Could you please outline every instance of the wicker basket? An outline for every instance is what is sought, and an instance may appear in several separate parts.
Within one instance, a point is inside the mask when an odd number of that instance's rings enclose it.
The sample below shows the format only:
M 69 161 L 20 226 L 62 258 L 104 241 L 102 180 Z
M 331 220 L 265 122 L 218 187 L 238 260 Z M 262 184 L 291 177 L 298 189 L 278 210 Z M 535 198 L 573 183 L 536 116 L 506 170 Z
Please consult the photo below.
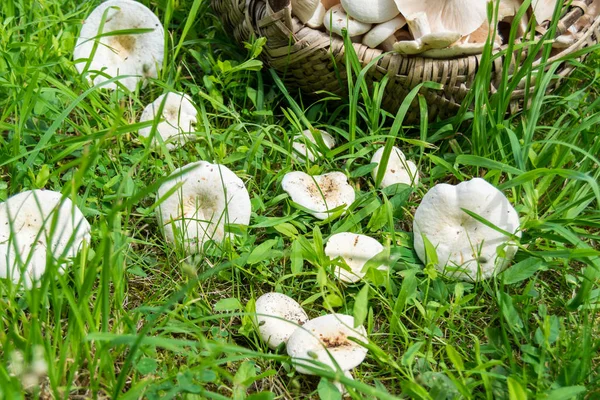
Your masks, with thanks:
M 344 47 L 342 39 L 305 26 L 290 14 L 289 0 L 212 0 L 212 7 L 220 14 L 228 32 L 232 32 L 238 42 L 247 41 L 252 37 L 263 36 L 267 38 L 264 54 L 265 62 L 280 73 L 288 86 L 300 88 L 305 93 L 313 94 L 318 91 L 327 91 L 340 95 L 346 95 L 345 68 L 339 66 L 344 63 Z M 397 110 L 405 97 L 416 85 L 424 81 L 438 82 L 444 86 L 441 91 L 423 90 L 428 103 L 430 120 L 438 116 L 442 118 L 455 115 L 474 81 L 481 55 L 467 56 L 450 59 L 435 59 L 388 53 L 382 57 L 368 73 L 370 80 L 380 80 L 386 73 L 389 77 L 382 106 L 393 113 Z M 588 19 L 580 37 L 574 44 L 552 56 L 549 63 L 597 42 L 600 17 Z M 572 1 L 558 23 L 557 34 L 562 34 L 585 14 L 592 0 Z M 369 48 L 361 44 L 353 44 L 360 62 L 365 65 L 382 54 L 382 50 Z M 503 58 L 499 57 L 493 61 L 491 83 L 493 92 L 497 87 L 502 75 Z M 525 94 L 525 89 L 518 89 L 511 94 L 515 109 Z M 564 63 L 556 70 L 559 77 L 567 76 L 573 68 Z M 406 121 L 416 121 L 418 117 L 418 106 L 406 115 Z M 544 26 L 539 26 L 539 34 L 543 32 Z M 334 62 L 338 64 L 337 72 L 334 69 Z

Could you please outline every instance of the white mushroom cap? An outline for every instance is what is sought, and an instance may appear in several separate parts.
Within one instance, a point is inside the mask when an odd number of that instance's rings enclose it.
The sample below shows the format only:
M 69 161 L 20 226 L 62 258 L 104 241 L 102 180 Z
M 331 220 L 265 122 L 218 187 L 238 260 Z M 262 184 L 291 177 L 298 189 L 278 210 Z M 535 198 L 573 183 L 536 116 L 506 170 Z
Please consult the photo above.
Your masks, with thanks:
M 395 4 L 394 0 L 341 0 L 341 4 L 348 15 L 359 21 L 367 23 L 383 23 L 397 16 L 400 12 Z
M 323 20 L 327 10 L 324 5 L 320 2 L 319 2 L 315 11 L 311 17 L 304 23 L 309 27 L 317 29 L 323 26 Z
M 299 153 L 299 157 L 296 157 L 296 154 L 293 153 L 294 158 L 302 160 L 308 158 L 311 162 L 315 161 L 316 157 L 320 157 L 321 155 L 319 151 L 315 148 L 317 143 L 315 138 L 310 130 L 304 130 L 301 135 L 294 140 L 292 144 L 293 149 Z M 335 139 L 328 133 L 322 130 L 318 130 L 327 148 L 332 149 L 335 145 Z M 305 140 L 315 144 L 315 146 L 307 146 Z
M 140 122 L 152 120 L 156 117 L 163 103 L 164 104 L 160 118 L 165 120 L 156 125 L 156 133 L 160 135 L 165 144 L 168 149 L 173 149 L 180 145 L 182 145 L 191 137 L 193 137 L 193 126 L 197 121 L 197 111 L 194 104 L 188 96 L 181 93 L 172 92 L 161 95 L 153 102 L 146 106 L 140 118 Z M 140 135 L 147 138 L 151 136 L 152 130 L 152 125 L 138 130 Z M 152 144 L 157 146 L 158 142 L 155 137 Z
M 551 20 L 554 12 L 555 7 L 557 3 L 557 0 L 532 0 L 531 5 L 535 18 L 538 23 L 541 23 L 546 20 Z
M 410 16 L 416 13 L 423 12 L 427 15 L 432 32 L 451 31 L 466 35 L 474 31 L 484 22 L 487 17 L 487 0 L 481 0 L 395 0 L 397 6 L 401 13 L 406 17 Z
M 324 252 L 332 260 L 338 257 L 343 259 L 350 269 L 349 271 L 340 267 L 336 267 L 335 272 L 336 277 L 344 282 L 353 283 L 357 282 L 363 278 L 366 273 L 362 271 L 363 268 L 368 261 L 384 250 L 383 245 L 369 236 L 347 232 L 343 232 L 331 236 L 328 240 Z M 388 269 L 389 267 L 381 264 L 377 269 Z
M 330 8 L 325 15 L 323 21 L 325 28 L 329 31 L 342 36 L 342 30 L 346 29 L 349 37 L 358 36 L 363 34 L 370 30 L 372 25 L 369 23 L 361 22 L 347 15 L 341 4 L 340 5 L 336 5 Z
M 175 178 L 168 181 L 159 188 L 157 195 L 157 201 L 163 198 L 167 192 L 177 185 L 182 185 L 161 203 L 157 212 L 158 224 L 163 227 L 166 240 L 172 243 L 182 244 L 188 254 L 194 254 L 202 251 L 202 246 L 204 242 L 211 239 L 220 243 L 226 236 L 225 224 L 249 225 L 251 213 L 251 205 L 249 195 L 243 181 L 226 166 L 203 161 L 199 161 L 177 169 L 170 175 L 181 174 Z
M 505 231 L 520 237 L 519 227 L 520 223 L 517 212 L 501 192 L 483 179 L 476 178 L 456 185 L 438 184 L 426 193 L 415 213 L 413 225 L 414 239 L 414 247 L 420 259 L 425 263 L 426 257 L 423 235 L 429 240 L 436 249 L 438 260 L 437 269 L 459 279 L 471 281 L 488 278 L 500 272 L 506 267 L 517 251 L 517 247 L 510 243 L 510 238 L 478 221 L 463 211 L 465 209 L 480 216 Z M 503 256 L 498 255 L 498 248 L 504 245 Z
M 137 75 L 133 77 L 121 78 L 120 82 L 130 90 L 134 90 L 140 80 L 150 77 L 157 78 L 157 70 L 161 67 L 164 56 L 164 32 L 161 22 L 152 11 L 139 2 L 130 0 L 109 0 L 99 5 L 84 21 L 74 52 L 77 70 L 82 73 L 90 57 L 93 57 L 89 66 L 89 71 L 102 71 L 111 77 L 122 75 Z M 106 36 L 93 40 L 100 34 L 105 35 L 111 32 L 132 29 L 153 29 L 147 33 Z M 98 84 L 107 80 L 106 76 L 96 75 L 91 78 L 92 84 Z M 114 82 L 103 87 L 114 90 L 117 86 Z M 99 32 L 105 11 L 106 15 L 103 30 Z M 94 48 L 97 42 L 95 53 Z
M 281 293 L 272 292 L 270 293 L 265 293 L 256 300 L 256 322 L 261 339 L 265 341 L 270 348 L 275 349 L 282 343 L 286 343 L 294 331 L 300 326 L 304 325 L 308 320 L 308 316 L 302 307 L 297 301 L 286 295 Z
M 387 187 L 394 184 L 402 183 L 415 186 L 417 185 L 419 181 L 418 170 L 416 164 L 410 160 L 406 160 L 404 153 L 398 148 L 394 146 L 391 151 L 386 170 L 380 185 L 383 188 Z M 385 148 L 381 146 L 375 153 L 372 158 L 371 163 L 377 163 L 378 165 L 372 172 L 373 179 L 375 179 L 379 170 L 379 165 L 381 162 Z
M 287 342 L 287 352 L 299 373 L 312 375 L 315 368 L 320 368 L 312 361 L 317 361 L 326 365 L 335 370 L 339 368 L 343 371 L 351 370 L 360 364 L 366 356 L 368 349 L 348 338 L 353 338 L 359 341 L 367 342 L 366 331 L 362 325 L 354 329 L 354 318 L 348 315 L 338 314 L 328 314 L 308 321 L 303 326 L 296 329 Z
M 393 37 L 395 41 L 394 33 L 401 28 L 406 25 L 406 20 L 401 14 L 390 20 L 375 26 L 364 36 L 362 43 L 371 48 L 375 48 L 384 42 L 387 38 Z
M 47 252 L 50 252 L 49 256 L 55 260 L 69 259 L 76 256 L 84 240 L 90 242 L 90 225 L 76 205 L 69 198 L 63 198 L 61 193 L 48 190 L 29 190 L 11 197 L 5 203 L 0 203 L 0 278 L 8 278 L 17 284 L 21 279 L 21 270 L 23 270 L 22 282 L 27 288 L 43 274 L 46 268 Z
M 282 187 L 290 196 L 293 201 L 301 206 L 310 210 L 312 215 L 319 219 L 327 219 L 330 215 L 332 210 L 342 206 L 345 210 L 355 201 L 355 193 L 353 187 L 349 184 L 346 176 L 340 172 L 334 172 L 321 175 L 312 176 L 300 171 L 286 173 L 282 181 Z
M 267 343 L 270 348 L 275 349 L 282 343 L 286 343 L 294 331 L 308 321 L 308 316 L 300 304 L 290 297 L 280 293 L 271 292 L 264 294 L 257 299 L 255 305 L 256 317 L 256 321 L 261 339 Z
M 317 10 L 320 5 L 322 5 L 320 0 L 292 0 L 291 2 L 292 12 L 302 23 L 306 24 L 313 16 Z

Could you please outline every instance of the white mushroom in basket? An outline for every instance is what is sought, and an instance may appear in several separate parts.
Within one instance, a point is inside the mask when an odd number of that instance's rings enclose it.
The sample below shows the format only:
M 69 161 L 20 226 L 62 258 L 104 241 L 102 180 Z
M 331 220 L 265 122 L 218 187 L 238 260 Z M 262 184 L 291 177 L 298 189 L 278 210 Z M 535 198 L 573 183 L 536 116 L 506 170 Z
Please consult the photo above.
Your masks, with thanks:
M 415 213 L 413 222 L 414 248 L 420 259 L 425 263 L 430 262 L 423 237 L 426 237 L 434 248 L 437 256 L 435 268 L 451 277 L 469 281 L 476 281 L 489 278 L 502 271 L 509 263 L 518 249 L 510 235 L 520 237 L 519 227 L 520 223 L 518 214 L 503 193 L 483 179 L 476 178 L 456 185 L 439 184 L 430 189 L 423 198 Z M 478 216 L 500 229 L 495 229 L 468 214 L 465 209 Z
M 123 0 L 111 0 L 100 4 L 85 20 L 74 50 L 75 66 L 80 73 L 84 72 L 86 68 L 91 72 L 96 71 L 102 71 L 111 78 L 121 75 L 128 75 L 119 80 L 128 90 L 134 90 L 141 80 L 151 77 L 156 78 L 158 69 L 162 64 L 164 56 L 164 31 L 161 22 L 155 14 L 145 6 L 137 1 Z M 102 83 L 109 78 L 99 74 L 95 74 L 90 77 L 92 84 Z M 146 33 L 116 34 L 117 31 L 123 31 L 133 29 L 148 29 Z M 116 89 L 116 83 L 110 83 L 103 87 L 110 89 Z
M 406 20 L 401 14 L 389 20 L 375 26 L 363 37 L 362 42 L 365 45 L 371 48 L 375 48 L 382 45 L 384 51 L 389 51 L 393 50 L 393 46 L 397 41 L 395 34 L 396 32 L 406 25 Z
M 286 173 L 282 181 L 282 187 L 290 196 L 293 201 L 303 207 L 309 210 L 312 215 L 319 219 L 325 220 L 332 215 L 334 209 L 344 208 L 344 210 L 350 206 L 355 200 L 355 193 L 353 188 L 348 182 L 346 175 L 340 172 L 334 172 L 312 176 L 300 171 Z
M 423 56 L 434 58 L 449 58 L 468 55 L 478 54 L 482 53 L 491 33 L 489 24 L 486 20 L 479 29 L 468 35 L 463 37 L 456 42 L 445 48 L 427 50 L 423 54 Z M 497 33 L 496 36 L 492 42 L 492 48 L 494 49 L 499 48 L 502 44 L 502 39 Z
M 341 4 L 348 15 L 359 21 L 367 23 L 383 23 L 397 16 L 400 12 L 394 1 L 395 0 L 341 0 Z
M 532 0 L 531 5 L 533 10 L 533 14 L 538 24 L 540 24 L 544 21 L 551 20 L 554 13 L 555 8 L 559 0 Z
M 456 31 L 445 31 L 439 30 L 432 32 L 427 15 L 423 12 L 418 12 L 407 17 L 406 20 L 414 39 L 405 41 L 398 42 L 393 45 L 394 50 L 400 53 L 412 55 L 422 53 L 429 49 L 437 49 L 447 47 L 461 38 L 461 34 Z
M 422 12 L 426 15 L 432 33 L 443 32 L 457 32 L 462 36 L 466 35 L 476 30 L 487 18 L 487 0 L 395 0 L 397 6 L 401 13 L 406 17 Z
M 327 30 L 341 36 L 343 29 L 347 31 L 349 37 L 353 37 L 361 35 L 371 30 L 372 24 L 359 21 L 346 14 L 341 4 L 334 6 L 328 10 L 324 17 L 323 22 Z
M 320 28 L 323 24 L 323 19 L 326 12 L 329 9 L 333 6 L 340 3 L 340 0 L 291 0 L 292 13 L 303 23 L 312 28 Z

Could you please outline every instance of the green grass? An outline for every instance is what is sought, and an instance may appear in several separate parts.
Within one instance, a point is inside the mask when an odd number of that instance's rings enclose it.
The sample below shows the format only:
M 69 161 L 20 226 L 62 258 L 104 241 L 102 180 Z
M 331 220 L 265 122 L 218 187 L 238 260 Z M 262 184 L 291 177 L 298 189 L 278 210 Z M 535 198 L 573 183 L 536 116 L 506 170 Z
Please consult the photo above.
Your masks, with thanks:
M 370 338 L 368 359 L 354 372 L 355 382 L 346 382 L 354 398 L 592 399 L 600 397 L 600 214 L 599 66 L 594 53 L 583 63 L 570 59 L 577 69 L 558 91 L 543 94 L 552 74 L 531 67 L 531 59 L 515 74 L 538 81 L 525 112 L 506 114 L 512 81 L 507 75 L 496 95 L 489 95 L 489 58 L 485 58 L 467 109 L 452 120 L 428 122 L 424 97 L 415 90 L 412 107 L 421 107 L 422 121 L 412 127 L 380 108 L 379 86 L 368 88 L 352 55 L 345 66 L 353 77 L 349 97 L 308 103 L 256 60 L 261 42 L 242 49 L 227 36 L 205 0 L 147 2 L 168 28 L 165 64 L 160 78 L 134 94 L 110 93 L 92 87 L 76 73 L 71 56 L 81 21 L 99 1 L 46 0 L 38 2 L 0 1 L 0 200 L 33 187 L 60 191 L 72 198 L 92 224 L 92 242 L 61 277 L 52 266 L 39 288 L 25 292 L 7 282 L 0 282 L 0 398 L 173 398 L 200 399 L 336 398 L 328 383 L 336 374 L 323 372 L 323 379 L 296 374 L 284 352 L 272 352 L 258 338 L 250 316 L 253 300 L 266 291 L 278 290 L 300 300 L 312 318 L 334 310 L 363 319 Z M 440 182 L 456 183 L 479 175 L 503 190 L 521 215 L 523 235 L 514 265 L 497 279 L 475 284 L 449 280 L 419 262 L 412 248 L 412 214 L 427 189 Z M 254 212 L 250 228 L 230 246 L 215 246 L 203 256 L 188 258 L 165 243 L 155 219 L 155 192 L 171 171 L 197 159 L 225 164 L 247 183 Z M 170 153 L 150 150 L 137 138 L 138 120 L 144 106 L 168 89 L 189 93 L 200 110 L 196 141 Z M 345 217 L 321 223 L 293 206 L 279 185 L 284 174 L 294 169 L 317 173 L 336 170 L 346 171 L 357 191 L 357 200 Z M 336 280 L 322 247 L 329 235 L 344 231 L 369 234 L 388 246 L 393 269 L 389 275 L 371 269 L 365 281 L 345 287 Z M 368 165 L 376 143 L 398 144 L 421 167 L 421 185 L 395 194 L 375 189 Z M 340 144 L 315 165 L 296 164 L 290 156 L 292 136 L 309 125 L 329 131 Z M 24 390 L 25 375 L 14 373 L 21 354 L 26 370 L 43 354 L 49 368 L 35 388 Z

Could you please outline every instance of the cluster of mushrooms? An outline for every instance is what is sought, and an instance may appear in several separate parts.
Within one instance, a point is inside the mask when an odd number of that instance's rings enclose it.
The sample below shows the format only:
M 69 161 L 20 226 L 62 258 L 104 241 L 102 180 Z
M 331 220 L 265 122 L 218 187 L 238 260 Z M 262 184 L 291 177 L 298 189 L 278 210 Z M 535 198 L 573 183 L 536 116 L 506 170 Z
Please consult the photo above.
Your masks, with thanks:
M 483 179 L 476 178 L 456 185 L 438 184 L 426 193 L 415 213 L 413 225 L 415 251 L 424 264 L 430 264 L 451 277 L 472 281 L 491 277 L 506 267 L 517 251 L 516 242 L 520 236 L 518 214 L 504 195 Z M 91 238 L 91 227 L 79 209 L 67 196 L 48 190 L 32 190 L 15 195 L 0 205 L 0 276 L 29 287 L 40 280 L 50 261 L 61 273 Z M 251 201 L 245 182 L 226 166 L 198 160 L 175 170 L 157 192 L 157 219 L 167 242 L 184 249 L 187 255 L 202 253 L 208 241 L 221 242 L 235 234 L 230 225 L 248 226 L 251 218 Z M 118 88 L 117 82 L 132 90 L 146 78 L 156 77 L 163 58 L 163 29 L 157 17 L 148 8 L 133 0 L 110 0 L 97 7 L 84 22 L 75 52 L 77 67 L 92 83 L 110 89 Z M 314 373 L 319 364 L 337 369 L 347 376 L 366 356 L 367 335 L 363 326 L 355 327 L 352 316 L 334 314 L 310 319 L 297 302 L 281 294 L 268 293 L 256 301 L 256 319 L 259 334 L 272 349 L 284 343 L 299 373 Z M 294 170 L 283 177 L 281 185 L 295 204 L 319 220 L 332 220 L 345 214 L 355 200 L 355 190 L 343 172 L 333 171 L 318 176 Z M 149 146 L 165 145 L 168 150 L 194 138 L 193 126 L 198 112 L 188 96 L 180 93 L 166 93 L 147 106 L 141 117 L 141 121 L 152 121 L 152 126 L 139 130 L 139 136 L 150 138 Z M 347 285 L 364 279 L 368 261 L 381 254 L 386 248 L 375 239 L 361 233 L 343 232 L 329 236 L 324 251 L 330 259 L 334 275 Z M 376 178 L 380 165 L 386 165 L 380 187 L 419 184 L 419 174 L 416 164 L 407 159 L 399 148 L 394 147 L 386 161 L 382 162 L 384 147 L 374 151 L 371 162 L 377 164 L 372 173 Z M 334 137 L 327 132 L 311 129 L 298 134 L 291 145 L 297 164 L 321 161 L 336 144 Z M 109 34 L 117 30 L 144 29 L 140 34 Z M 394 264 L 383 262 L 373 268 L 392 272 Z M 464 210 L 477 215 L 488 223 L 482 223 Z M 151 44 L 159 36 L 161 46 Z
M 341 36 L 344 29 L 353 42 L 361 43 L 371 48 L 378 48 L 384 51 L 393 51 L 407 55 L 417 55 L 433 58 L 448 58 L 481 53 L 488 40 L 495 49 L 508 42 L 511 24 L 516 22 L 518 29 L 518 37 L 523 37 L 532 18 L 539 24 L 552 18 L 558 0 L 532 0 L 529 10 L 517 21 L 513 21 L 524 0 L 291 0 L 291 11 L 302 23 L 311 28 L 322 29 Z M 554 46 L 559 48 L 571 46 L 577 39 L 579 33 L 586 22 L 585 18 L 569 28 L 568 32 L 556 39 Z M 492 2 L 495 8 L 494 21 L 499 22 L 495 30 L 488 20 L 487 13 L 488 2 Z M 588 11 L 588 15 L 596 15 L 599 1 L 595 0 Z

